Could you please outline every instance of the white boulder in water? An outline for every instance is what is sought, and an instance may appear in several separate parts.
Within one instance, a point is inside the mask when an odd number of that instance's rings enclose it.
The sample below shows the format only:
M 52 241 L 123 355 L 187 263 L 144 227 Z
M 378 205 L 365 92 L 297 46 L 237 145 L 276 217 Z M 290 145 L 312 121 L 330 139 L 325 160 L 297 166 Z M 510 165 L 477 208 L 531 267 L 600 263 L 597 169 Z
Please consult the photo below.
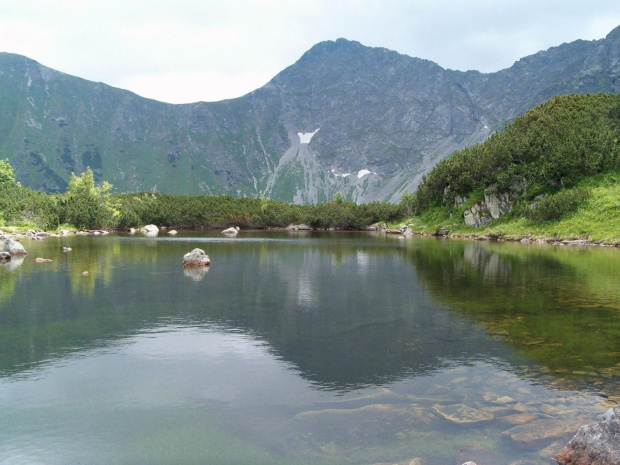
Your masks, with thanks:
M 196 248 L 183 256 L 183 267 L 204 266 L 209 266 L 211 263 L 209 256 L 200 248 Z
M 222 231 L 223 234 L 232 235 L 237 235 L 240 229 L 239 227 L 231 227 Z
M 16 241 L 12 239 L 6 239 L 3 251 L 8 252 L 11 256 L 22 255 L 27 255 L 28 253 L 20 242 Z

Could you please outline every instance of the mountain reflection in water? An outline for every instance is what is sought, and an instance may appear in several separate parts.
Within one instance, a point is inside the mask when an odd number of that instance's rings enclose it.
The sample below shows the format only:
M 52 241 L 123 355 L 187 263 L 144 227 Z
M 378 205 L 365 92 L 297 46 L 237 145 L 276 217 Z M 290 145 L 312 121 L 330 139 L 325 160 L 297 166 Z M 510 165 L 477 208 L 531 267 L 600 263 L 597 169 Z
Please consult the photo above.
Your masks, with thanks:
M 616 250 L 574 249 L 420 239 L 404 241 L 382 236 L 339 233 L 335 234 L 244 233 L 231 240 L 208 234 L 187 234 L 177 238 L 105 237 L 61 238 L 26 244 L 32 256 L 47 256 L 55 261 L 41 266 L 28 258 L 16 269 L 0 268 L 0 408 L 8 413 L 0 422 L 0 463 L 23 463 L 44 455 L 58 461 L 161 463 L 173 452 L 190 464 L 226 457 L 221 463 L 312 463 L 393 463 L 418 457 L 431 464 L 478 456 L 478 462 L 508 463 L 524 455 L 543 463 L 579 424 L 598 420 L 607 399 L 620 395 L 617 384 L 620 355 L 619 291 L 620 257 Z M 180 262 L 183 255 L 198 246 L 213 259 L 207 274 L 186 276 Z M 518 429 L 521 423 L 548 433 L 531 441 Z M 25 444 L 27 435 L 41 436 L 40 449 Z M 63 255 L 59 246 L 70 244 L 74 251 Z M 114 452 L 103 453 L 104 444 L 115 444 Z

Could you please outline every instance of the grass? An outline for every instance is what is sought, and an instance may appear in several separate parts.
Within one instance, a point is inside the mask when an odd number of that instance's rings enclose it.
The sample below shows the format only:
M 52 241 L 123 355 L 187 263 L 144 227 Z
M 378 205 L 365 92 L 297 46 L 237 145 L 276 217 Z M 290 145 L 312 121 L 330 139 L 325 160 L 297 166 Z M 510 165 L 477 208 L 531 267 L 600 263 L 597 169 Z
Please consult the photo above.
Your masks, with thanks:
M 541 221 L 537 222 L 515 214 L 508 214 L 499 219 L 493 220 L 488 226 L 480 228 L 470 228 L 465 225 L 463 217 L 464 208 L 432 207 L 422 214 L 396 222 L 392 226 L 402 223 L 408 224 L 412 230 L 424 234 L 431 234 L 441 227 L 446 228 L 453 236 L 486 236 L 514 240 L 518 240 L 525 237 L 544 240 L 584 240 L 615 245 L 620 244 L 620 172 L 611 172 L 585 178 L 577 183 L 577 187 L 587 188 L 591 190 L 591 196 L 573 212 L 565 215 L 556 221 Z M 522 203 L 521 210 L 525 207 Z

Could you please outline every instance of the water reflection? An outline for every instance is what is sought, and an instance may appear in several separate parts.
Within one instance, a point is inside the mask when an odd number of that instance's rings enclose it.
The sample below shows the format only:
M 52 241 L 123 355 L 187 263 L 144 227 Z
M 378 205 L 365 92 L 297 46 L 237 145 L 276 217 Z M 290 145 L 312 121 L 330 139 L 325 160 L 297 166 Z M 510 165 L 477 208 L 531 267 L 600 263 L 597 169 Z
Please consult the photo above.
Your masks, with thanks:
M 195 281 L 201 281 L 205 277 L 207 272 L 209 271 L 209 267 L 201 266 L 193 266 L 191 267 L 184 267 L 183 272 L 185 276 Z
M 16 444 L 41 425 L 41 435 L 51 435 L 43 450 L 59 462 L 143 463 L 134 453 L 149 449 L 151 459 L 175 452 L 187 462 L 203 463 L 227 456 L 232 464 L 257 456 L 256 463 L 391 463 L 423 457 L 425 464 L 461 462 L 482 456 L 478 463 L 509 463 L 525 455 L 531 463 L 544 463 L 577 424 L 597 420 L 605 400 L 593 391 L 617 396 L 619 270 L 616 251 L 565 251 L 450 241 L 425 240 L 399 241 L 360 235 L 306 235 L 293 239 L 277 234 L 225 240 L 217 236 L 146 239 L 141 237 L 75 238 L 67 243 L 74 251 L 63 255 L 59 240 L 37 244 L 32 252 L 56 260 L 45 268 L 28 261 L 14 273 L 0 273 L 0 293 L 6 287 L 0 311 L 0 407 L 10 413 L 0 421 L 0 432 Z M 186 276 L 181 257 L 198 243 L 215 261 L 207 276 Z M 32 421 L 35 411 L 64 425 L 53 434 L 52 422 Z M 79 437 L 80 450 L 94 451 L 89 457 L 61 438 Z M 98 418 L 91 430 L 80 430 L 85 416 Z M 115 456 L 97 457 L 108 444 L 115 444 Z M 521 425 L 539 432 L 529 443 Z M 0 454 L 0 462 L 18 463 L 14 456 Z M 93 272 L 88 278 L 80 274 L 85 268 Z
M 555 379 L 570 387 L 578 387 L 588 383 L 592 386 L 603 386 L 613 395 L 620 395 L 616 380 L 620 372 L 620 340 L 617 336 L 620 330 L 620 256 L 616 250 L 581 249 L 575 250 L 547 247 L 528 248 L 512 244 L 484 244 L 455 241 L 446 241 L 431 250 L 411 244 L 410 258 L 418 273 L 434 296 L 456 313 L 475 323 L 480 323 L 497 338 L 515 348 L 527 359 L 540 364 L 542 373 L 555 374 Z

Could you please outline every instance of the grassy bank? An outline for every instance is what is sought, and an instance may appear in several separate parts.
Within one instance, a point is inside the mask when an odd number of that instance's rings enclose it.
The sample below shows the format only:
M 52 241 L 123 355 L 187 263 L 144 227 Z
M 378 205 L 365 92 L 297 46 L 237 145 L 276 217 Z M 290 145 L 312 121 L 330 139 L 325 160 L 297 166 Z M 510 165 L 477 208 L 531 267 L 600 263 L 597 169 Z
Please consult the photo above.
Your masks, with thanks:
M 457 207 L 436 206 L 427 209 L 421 213 L 389 224 L 395 228 L 402 224 L 406 224 L 415 232 L 421 234 L 433 234 L 442 228 L 450 235 L 479 237 L 484 236 L 497 239 L 518 240 L 525 238 L 548 241 L 581 240 L 597 243 L 620 245 L 620 170 L 587 177 L 577 182 L 572 189 L 586 189 L 589 193 L 588 198 L 577 206 L 575 210 L 564 214 L 559 219 L 538 221 L 523 215 L 530 205 L 531 201 L 527 195 L 515 205 L 513 212 L 509 213 L 481 228 L 474 228 L 466 226 L 463 216 L 464 211 L 480 199 L 474 196 L 472 200 Z

